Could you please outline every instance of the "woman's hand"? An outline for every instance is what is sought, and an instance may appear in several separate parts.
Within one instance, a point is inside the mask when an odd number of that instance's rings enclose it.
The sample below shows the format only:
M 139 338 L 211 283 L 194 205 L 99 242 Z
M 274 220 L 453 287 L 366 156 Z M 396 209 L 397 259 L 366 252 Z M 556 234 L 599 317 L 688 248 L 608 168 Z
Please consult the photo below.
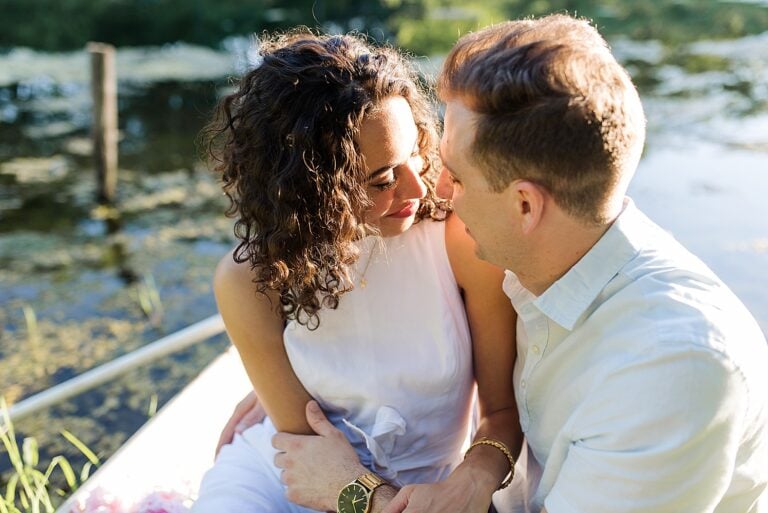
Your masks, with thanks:
M 217 456 L 222 447 L 232 442 L 235 434 L 241 433 L 246 429 L 264 420 L 266 413 L 253 390 L 239 402 L 221 433 L 215 452 Z
M 318 435 L 294 435 L 286 433 L 277 433 L 272 440 L 273 447 L 281 451 L 275 457 L 275 465 L 282 469 L 281 479 L 287 487 L 286 496 L 291 502 L 320 511 L 336 511 L 338 493 L 345 486 L 368 471 L 359 461 L 357 454 L 343 433 L 334 427 L 327 419 L 315 401 L 309 401 L 306 407 L 306 417 L 308 424 Z

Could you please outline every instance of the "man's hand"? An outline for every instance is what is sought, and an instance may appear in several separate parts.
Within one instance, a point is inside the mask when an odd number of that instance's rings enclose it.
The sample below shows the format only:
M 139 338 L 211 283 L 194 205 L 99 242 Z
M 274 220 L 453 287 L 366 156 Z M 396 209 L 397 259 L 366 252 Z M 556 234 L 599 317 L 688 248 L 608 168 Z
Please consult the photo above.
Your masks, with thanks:
M 385 508 L 381 513 L 408 513 L 412 512 L 427 513 L 487 513 L 491 503 L 491 495 L 482 490 L 472 475 L 457 470 L 445 480 L 439 483 L 410 485 L 403 487 L 391 502 Z
M 232 415 L 225 426 L 220 436 L 215 453 L 217 456 L 223 445 L 231 443 L 236 433 L 241 433 L 246 429 L 264 420 L 266 413 L 253 390 L 238 403 Z
M 306 407 L 306 417 L 310 426 L 318 434 L 314 436 L 279 433 L 274 436 L 272 442 L 273 446 L 280 451 L 275 457 L 275 465 L 283 470 L 280 478 L 287 487 L 286 496 L 291 502 L 313 509 L 323 511 L 335 511 L 338 493 L 343 487 L 368 471 L 359 461 L 357 454 L 343 433 L 334 427 L 327 419 L 315 401 L 309 401 Z

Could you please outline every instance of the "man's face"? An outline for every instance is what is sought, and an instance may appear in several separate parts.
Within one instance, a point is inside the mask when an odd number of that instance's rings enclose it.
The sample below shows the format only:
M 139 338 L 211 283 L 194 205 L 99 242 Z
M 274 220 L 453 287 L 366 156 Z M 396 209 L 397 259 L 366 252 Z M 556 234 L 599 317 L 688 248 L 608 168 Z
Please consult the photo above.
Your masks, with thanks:
M 501 267 L 512 268 L 513 254 L 519 251 L 519 237 L 515 235 L 517 228 L 512 220 L 511 213 L 512 206 L 504 192 L 498 193 L 491 190 L 480 168 L 471 155 L 471 146 L 476 130 L 477 114 L 472 111 L 459 99 L 453 99 L 446 103 L 443 137 L 441 141 L 440 150 L 443 163 L 443 175 L 441 181 L 448 179 L 453 183 L 453 203 L 455 211 L 467 227 L 467 231 L 477 244 L 476 251 L 479 258 Z

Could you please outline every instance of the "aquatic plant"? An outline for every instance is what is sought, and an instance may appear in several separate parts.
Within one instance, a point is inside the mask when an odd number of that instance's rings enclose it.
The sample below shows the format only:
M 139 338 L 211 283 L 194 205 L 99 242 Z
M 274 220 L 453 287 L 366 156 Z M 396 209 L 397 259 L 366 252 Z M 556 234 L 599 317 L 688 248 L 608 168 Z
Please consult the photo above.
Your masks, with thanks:
M 99 464 L 99 458 L 74 435 L 66 430 L 61 432 L 62 436 L 80 451 L 88 460 L 77 474 L 74 470 L 71 463 L 62 455 L 54 456 L 44 471 L 39 468 L 39 453 L 37 441 L 32 437 L 25 437 L 20 448 L 19 446 L 4 397 L 0 397 L 0 440 L 5 448 L 13 470 L 5 486 L 5 490 L 0 497 L 0 513 L 54 513 L 56 507 L 63 497 L 74 491 L 88 478 L 93 467 Z M 58 488 L 53 482 L 52 477 L 56 471 L 64 478 L 66 489 Z
M 46 372 L 45 361 L 45 354 L 41 345 L 41 340 L 36 313 L 34 309 L 28 305 L 23 305 L 22 309 L 26 325 L 27 339 L 29 346 L 31 358 L 35 362 L 34 369 L 37 378 L 41 378 L 45 376 Z
M 162 303 L 157 285 L 152 274 L 148 273 L 143 278 L 141 282 L 137 284 L 136 291 L 137 299 L 142 310 L 153 326 L 160 326 L 164 312 Z

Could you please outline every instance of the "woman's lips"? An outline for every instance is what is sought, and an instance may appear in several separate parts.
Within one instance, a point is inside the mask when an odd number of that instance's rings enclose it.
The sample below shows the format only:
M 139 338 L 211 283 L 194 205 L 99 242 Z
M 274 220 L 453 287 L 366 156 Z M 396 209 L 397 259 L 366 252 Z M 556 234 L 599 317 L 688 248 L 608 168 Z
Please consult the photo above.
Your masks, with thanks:
M 415 201 L 407 204 L 401 209 L 391 214 L 387 215 L 387 217 L 400 218 L 406 218 L 411 216 L 415 214 L 418 208 L 419 202 Z

